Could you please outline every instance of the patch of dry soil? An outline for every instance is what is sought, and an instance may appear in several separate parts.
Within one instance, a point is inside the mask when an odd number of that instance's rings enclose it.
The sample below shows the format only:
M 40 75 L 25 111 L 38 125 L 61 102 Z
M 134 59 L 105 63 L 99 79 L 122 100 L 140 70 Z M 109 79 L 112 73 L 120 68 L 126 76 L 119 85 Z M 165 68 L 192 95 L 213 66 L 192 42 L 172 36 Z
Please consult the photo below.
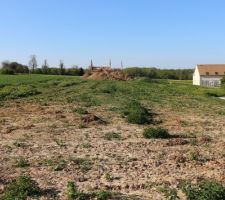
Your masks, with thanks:
M 41 188 L 50 191 L 44 199 L 66 199 L 66 187 L 68 181 L 75 181 L 80 190 L 87 191 L 110 189 L 128 196 L 135 195 L 141 199 L 165 199 L 164 195 L 159 191 L 159 187 L 168 186 L 172 188 L 177 188 L 180 181 L 189 179 L 195 181 L 203 178 L 216 179 L 225 183 L 225 136 L 225 122 L 224 117 L 210 119 L 209 116 L 201 117 L 181 115 L 177 113 L 162 111 L 159 115 L 163 122 L 162 126 L 168 129 L 170 133 L 179 136 L 171 139 L 159 140 L 148 140 L 143 138 L 142 133 L 144 126 L 132 125 L 126 123 L 124 119 L 112 112 L 107 112 L 102 108 L 89 108 L 89 118 L 72 113 L 73 105 L 53 105 L 44 106 L 22 102 L 7 102 L 0 110 L 0 192 L 2 192 L 9 181 L 23 174 L 28 174 L 39 183 Z M 122 139 L 109 141 L 104 139 L 104 135 L 109 132 L 121 133 Z M 27 159 L 31 166 L 24 168 L 15 167 L 15 161 L 21 157 Z M 87 161 L 85 166 L 79 166 L 76 162 L 77 158 L 82 158 Z M 198 154 L 198 159 L 193 161 L 192 154 Z M 86 128 L 79 127 L 83 120 L 86 124 Z M 110 181 L 106 174 L 110 175 Z M 60 170 L 60 163 L 63 163 Z M 211 139 L 205 136 L 209 135 Z

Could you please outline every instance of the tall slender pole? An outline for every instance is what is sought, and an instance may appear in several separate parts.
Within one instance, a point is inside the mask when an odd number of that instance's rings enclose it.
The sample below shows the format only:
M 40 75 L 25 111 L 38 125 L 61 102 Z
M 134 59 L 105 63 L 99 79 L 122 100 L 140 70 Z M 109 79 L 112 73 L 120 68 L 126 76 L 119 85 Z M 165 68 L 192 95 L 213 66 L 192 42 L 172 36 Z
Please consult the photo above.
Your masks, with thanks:
M 91 58 L 90 70 L 93 70 L 93 62 Z
M 123 61 L 121 59 L 121 68 L 123 71 Z
M 109 62 L 109 67 L 111 68 L 112 67 L 111 58 Z

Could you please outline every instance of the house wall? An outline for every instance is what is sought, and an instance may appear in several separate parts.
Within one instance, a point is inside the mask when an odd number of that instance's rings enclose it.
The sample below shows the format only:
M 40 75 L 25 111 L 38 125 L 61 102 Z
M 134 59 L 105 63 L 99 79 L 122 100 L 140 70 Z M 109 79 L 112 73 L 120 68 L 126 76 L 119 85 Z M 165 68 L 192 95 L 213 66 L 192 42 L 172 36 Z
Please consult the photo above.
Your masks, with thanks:
M 193 76 L 193 85 L 200 85 L 200 75 L 197 67 L 196 66 Z
M 201 86 L 212 87 L 220 87 L 221 85 L 221 78 L 222 80 L 223 76 L 201 76 L 200 80 L 200 84 Z

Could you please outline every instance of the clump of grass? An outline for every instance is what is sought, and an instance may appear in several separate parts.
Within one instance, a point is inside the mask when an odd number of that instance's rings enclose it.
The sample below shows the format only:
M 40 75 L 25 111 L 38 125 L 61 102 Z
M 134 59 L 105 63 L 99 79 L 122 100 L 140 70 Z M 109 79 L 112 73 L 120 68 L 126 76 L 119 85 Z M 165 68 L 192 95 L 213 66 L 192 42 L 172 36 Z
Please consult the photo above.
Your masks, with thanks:
M 114 178 L 113 177 L 110 173 L 106 173 L 105 175 L 105 179 L 110 182 L 112 182 Z
M 21 176 L 19 177 L 11 183 L 8 186 L 2 195 L 0 195 L 0 199 L 3 200 L 26 200 L 28 197 L 37 196 L 40 194 L 40 190 L 37 183 L 28 176 Z
M 149 139 L 163 139 L 170 138 L 171 136 L 166 129 L 160 128 L 146 128 L 143 133 L 144 138 Z
M 200 159 L 200 155 L 198 151 L 196 150 L 192 151 L 190 153 L 190 159 L 194 161 L 199 161 Z
M 73 163 L 78 166 L 78 167 L 82 172 L 86 172 L 92 169 L 92 167 L 93 163 L 87 158 L 74 158 L 76 159 L 72 159 Z
M 173 188 L 171 188 L 167 186 L 165 187 L 163 187 L 159 188 L 159 191 L 163 193 L 165 194 L 163 195 L 167 198 L 165 199 L 172 200 L 178 200 L 179 199 L 177 194 L 177 190 Z
M 96 194 L 97 200 L 107 200 L 113 197 L 113 193 L 110 191 L 103 191 L 99 192 Z
M 67 146 L 66 145 L 66 143 L 62 140 L 57 139 L 55 138 L 54 140 L 58 146 L 63 147 Z
M 21 157 L 22 158 L 18 158 L 16 161 L 16 162 L 15 166 L 19 168 L 23 168 L 28 167 L 30 166 L 29 162 L 25 159 Z
M 103 138 L 106 140 L 112 141 L 113 140 L 121 140 L 121 134 L 119 133 L 113 132 L 109 132 L 105 134 Z
M 106 200 L 110 200 L 108 199 L 112 198 L 113 194 L 111 191 L 103 191 L 91 193 L 86 193 L 79 191 L 75 183 L 71 181 L 69 181 L 67 185 L 67 195 L 68 199 L 86 200 L 89 199 Z
M 81 198 L 83 195 L 83 193 L 79 192 L 77 187 L 74 182 L 70 181 L 67 183 L 67 193 L 68 199 L 81 199 Z
M 123 115 L 128 118 L 127 119 L 128 122 L 134 124 L 145 124 L 153 122 L 152 113 L 151 113 L 138 102 L 136 101 L 132 101 L 126 106 L 123 112 Z
M 187 182 L 182 184 L 182 191 L 186 194 L 187 198 L 187 200 L 224 200 L 225 198 L 225 186 L 215 181 L 209 181 L 205 180 L 195 185 L 191 185 L 193 184 Z
M 101 87 L 100 92 L 110 94 L 115 94 L 117 90 L 117 87 L 115 85 L 109 84 L 111 85 L 105 85 L 102 89 Z
M 57 156 L 59 157 L 53 159 L 47 160 L 47 165 L 51 166 L 54 171 L 62 171 L 66 166 L 66 162 L 61 156 Z
M 83 108 L 80 107 L 78 108 L 73 109 L 74 114 L 75 113 L 79 113 L 77 114 L 83 115 L 88 114 L 88 111 Z
M 83 102 L 86 107 L 97 106 L 101 105 L 100 104 L 100 102 L 93 96 L 89 94 L 83 93 L 85 94 L 81 94 L 79 97 L 80 102 Z
M 59 84 L 58 85 L 58 86 L 63 87 L 68 87 L 76 85 L 77 83 L 73 81 L 64 81 Z

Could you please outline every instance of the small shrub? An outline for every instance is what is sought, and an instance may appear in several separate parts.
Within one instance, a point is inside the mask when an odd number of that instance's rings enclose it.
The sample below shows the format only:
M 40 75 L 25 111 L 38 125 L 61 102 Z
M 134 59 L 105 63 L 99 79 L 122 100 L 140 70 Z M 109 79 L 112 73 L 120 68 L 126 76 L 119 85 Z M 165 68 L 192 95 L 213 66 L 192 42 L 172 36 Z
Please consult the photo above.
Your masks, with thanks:
M 134 101 L 133 101 L 128 104 L 123 112 L 123 115 L 127 117 L 127 121 L 130 123 L 135 124 L 144 124 L 149 123 L 153 121 L 152 116 L 152 114 L 138 102 Z
M 16 162 L 15 166 L 19 168 L 29 167 L 30 165 L 28 161 L 26 159 L 22 158 L 18 158 L 16 161 Z
M 79 197 L 79 193 L 76 186 L 74 182 L 70 181 L 69 181 L 67 185 L 67 193 L 68 199 L 77 199 L 75 198 Z
M 171 137 L 167 130 L 162 128 L 146 128 L 143 133 L 144 138 L 149 139 L 155 139 L 153 138 L 157 139 L 161 138 L 162 139 L 170 138 Z
M 121 134 L 120 133 L 112 132 L 108 132 L 110 133 L 106 133 L 103 138 L 106 140 L 112 141 L 113 140 L 120 140 L 121 138 Z
M 200 155 L 198 151 L 191 151 L 190 154 L 190 159 L 194 161 L 199 161 L 200 159 Z
M 93 198 L 93 194 L 91 194 L 80 192 L 74 182 L 70 181 L 69 181 L 67 185 L 67 195 L 68 199 L 72 199 L 83 200 L 91 199 L 92 196 Z
M 66 166 L 66 161 L 62 159 L 60 160 L 56 163 L 54 164 L 53 169 L 55 171 L 62 171 Z
M 21 176 L 19 177 L 11 183 L 8 186 L 4 192 L 2 196 L 0 196 L 0 199 L 3 200 L 25 200 L 28 198 L 26 197 L 36 196 L 40 194 L 40 190 L 37 183 L 28 176 Z
M 88 114 L 88 111 L 82 108 L 77 108 L 73 109 L 74 114 L 75 113 L 79 113 L 77 114 L 83 115 Z
M 198 184 L 194 185 L 193 185 L 190 183 L 184 183 L 181 188 L 182 188 L 182 191 L 186 194 L 187 198 L 187 200 L 224 200 L 225 198 L 225 186 L 220 183 L 213 181 L 207 181 L 205 180 Z
M 111 191 L 102 191 L 100 192 L 99 192 L 96 194 L 97 200 L 107 200 L 111 198 L 112 198 L 113 195 Z
M 86 172 L 90 170 L 91 170 L 92 166 L 92 163 L 89 159 L 85 158 L 74 158 L 76 159 L 72 159 L 73 163 L 78 166 L 78 167 L 82 172 Z
M 53 167 L 51 168 L 55 171 L 62 171 L 66 166 L 66 162 L 61 156 L 57 156 L 56 158 L 49 160 L 46 161 L 47 165 Z

